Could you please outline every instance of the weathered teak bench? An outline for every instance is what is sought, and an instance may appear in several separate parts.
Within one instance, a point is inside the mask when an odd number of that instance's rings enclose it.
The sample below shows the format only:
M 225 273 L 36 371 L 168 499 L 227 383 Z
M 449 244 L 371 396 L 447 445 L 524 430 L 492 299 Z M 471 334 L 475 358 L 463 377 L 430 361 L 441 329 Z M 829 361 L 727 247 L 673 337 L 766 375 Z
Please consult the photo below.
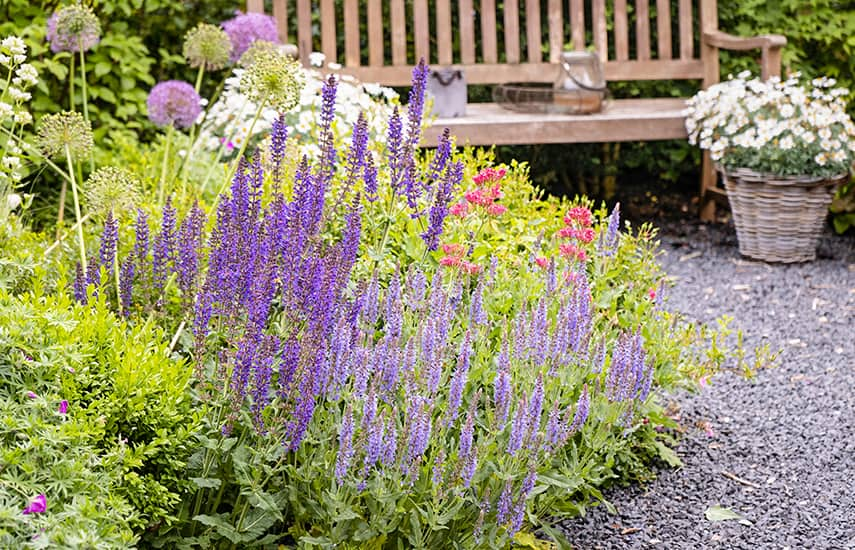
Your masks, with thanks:
M 340 62 L 343 71 L 364 81 L 402 87 L 410 83 L 412 65 L 423 57 L 435 66 L 461 67 L 469 84 L 494 84 L 510 82 L 554 82 L 558 76 L 560 55 L 568 43 L 578 50 L 593 46 L 601 58 L 607 81 L 697 79 L 706 87 L 719 81 L 719 49 L 744 50 L 760 49 L 762 77 L 780 76 L 783 36 L 775 35 L 741 38 L 718 31 L 717 0 L 563 0 L 504 0 L 502 10 L 494 0 L 272 0 L 272 10 L 283 41 L 297 43 L 304 64 L 313 48 L 324 53 L 328 62 Z M 684 122 L 685 99 L 676 98 L 615 99 L 602 113 L 590 115 L 531 114 L 508 111 L 493 103 L 468 104 L 466 117 L 437 120 L 426 133 L 426 143 L 433 143 L 444 127 L 449 127 L 460 142 L 476 145 L 639 141 L 687 138 Z M 723 197 L 708 155 L 704 156 L 701 183 L 701 216 L 712 218 L 716 200 Z M 264 11 L 264 0 L 248 0 L 248 11 Z M 592 44 L 586 43 L 586 28 L 590 30 Z M 651 29 L 655 29 L 655 44 L 651 44 Z

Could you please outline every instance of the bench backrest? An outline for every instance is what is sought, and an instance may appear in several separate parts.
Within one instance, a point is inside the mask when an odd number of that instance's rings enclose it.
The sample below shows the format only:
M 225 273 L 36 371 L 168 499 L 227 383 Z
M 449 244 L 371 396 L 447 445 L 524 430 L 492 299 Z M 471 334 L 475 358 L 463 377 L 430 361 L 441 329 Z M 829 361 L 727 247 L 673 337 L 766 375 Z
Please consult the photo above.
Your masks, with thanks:
M 559 56 L 566 46 L 581 50 L 591 46 L 600 54 L 607 80 L 703 79 L 705 87 L 718 79 L 717 51 L 699 45 L 701 32 L 717 29 L 717 0 L 677 0 L 638 0 L 503 0 L 503 9 L 497 8 L 497 0 L 272 0 L 272 10 L 283 41 L 297 44 L 303 62 L 308 65 L 308 53 L 314 50 L 324 53 L 327 61 L 340 63 L 346 72 L 364 81 L 393 85 L 409 85 L 412 65 L 423 56 L 431 65 L 462 67 L 470 84 L 493 84 L 505 82 L 551 82 L 557 77 Z M 248 11 L 264 12 L 264 0 L 247 0 Z M 592 43 L 586 43 L 586 36 L 592 37 Z

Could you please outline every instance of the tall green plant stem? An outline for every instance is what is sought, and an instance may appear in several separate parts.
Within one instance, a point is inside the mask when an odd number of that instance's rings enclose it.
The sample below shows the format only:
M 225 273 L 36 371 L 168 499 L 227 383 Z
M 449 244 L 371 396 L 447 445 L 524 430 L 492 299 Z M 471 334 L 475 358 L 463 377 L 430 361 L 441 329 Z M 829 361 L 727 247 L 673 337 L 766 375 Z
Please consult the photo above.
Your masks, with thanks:
M 116 297 L 117 308 L 120 316 L 123 314 L 123 309 L 121 296 L 120 273 L 118 255 L 118 245 L 114 254 L 113 263 L 113 267 L 115 283 Z
M 232 138 L 236 135 L 238 126 L 236 123 L 233 129 L 227 138 L 223 139 L 218 149 L 215 158 L 207 171 L 201 185 L 201 191 L 204 192 L 207 188 L 207 184 L 213 171 L 219 164 L 219 162 L 227 146 L 227 143 L 231 142 Z M 244 100 L 238 113 L 236 119 L 240 119 L 244 112 L 248 103 L 248 100 Z
M 246 138 L 241 145 L 238 153 L 234 160 L 232 165 L 211 206 L 211 211 L 216 211 L 220 198 L 226 187 L 231 181 L 244 154 L 248 145 L 250 137 L 255 126 L 265 106 L 266 101 L 262 101 L 259 105 L 254 117 L 249 127 Z
M 80 39 L 78 42 L 80 58 L 80 63 L 82 83 L 82 95 L 83 115 L 85 120 L 91 125 L 89 117 L 88 106 L 87 79 L 85 59 L 85 54 L 82 47 L 82 42 Z M 89 165 L 90 173 L 94 171 L 94 164 L 93 153 L 90 149 L 89 158 Z
M 89 213 L 85 214 L 79 222 L 75 223 L 71 228 L 55 240 L 55 242 L 48 247 L 44 252 L 44 256 L 46 257 L 61 244 L 64 239 L 72 232 L 76 231 L 77 227 L 89 219 L 90 215 Z
M 70 150 L 67 143 L 64 148 L 70 177 L 74 203 L 75 213 L 77 224 L 78 238 L 80 253 L 82 270 L 85 277 L 87 268 L 87 263 L 81 213 L 77 186 L 74 175 L 74 168 Z
M 72 54 L 70 58 L 69 87 L 69 111 L 75 111 L 74 85 L 75 71 L 75 56 Z
M 165 144 L 162 164 L 161 175 L 158 186 L 158 204 L 163 206 L 165 198 L 165 191 L 170 150 L 170 145 L 174 129 L 174 125 L 170 124 L 167 129 L 165 140 Z

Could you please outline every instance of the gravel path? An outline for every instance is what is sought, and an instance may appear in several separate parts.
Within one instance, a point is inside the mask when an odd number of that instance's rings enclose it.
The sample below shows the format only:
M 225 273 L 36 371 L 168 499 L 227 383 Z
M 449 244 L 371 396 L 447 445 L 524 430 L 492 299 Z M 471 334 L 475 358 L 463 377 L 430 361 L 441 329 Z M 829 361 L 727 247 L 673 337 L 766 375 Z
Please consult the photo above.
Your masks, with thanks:
M 855 237 L 824 236 L 817 262 L 787 266 L 749 262 L 739 257 L 733 228 L 695 225 L 663 231 L 662 261 L 668 273 L 677 278 L 677 286 L 670 291 L 668 306 L 700 321 L 710 321 L 723 314 L 734 316 L 733 327 L 744 330 L 746 351 L 768 342 L 773 350 L 781 349 L 778 368 L 761 371 L 754 381 L 745 381 L 732 374 L 721 374 L 698 395 L 676 395 L 687 432 L 677 451 L 685 463 L 681 469 L 660 471 L 659 478 L 644 487 L 615 488 L 605 495 L 619 510 L 613 517 L 600 506 L 583 518 L 563 524 L 569 539 L 580 549 L 666 548 L 671 549 L 855 549 Z M 709 522 L 704 513 L 713 504 L 729 508 L 752 523 L 747 526 L 734 521 Z

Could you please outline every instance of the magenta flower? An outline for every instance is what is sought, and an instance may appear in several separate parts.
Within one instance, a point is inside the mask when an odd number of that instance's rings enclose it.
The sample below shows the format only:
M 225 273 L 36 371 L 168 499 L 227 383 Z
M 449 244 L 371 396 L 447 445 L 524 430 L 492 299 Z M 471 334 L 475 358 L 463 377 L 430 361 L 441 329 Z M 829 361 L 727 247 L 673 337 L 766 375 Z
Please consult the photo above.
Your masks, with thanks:
M 222 28 L 228 35 L 232 44 L 231 61 L 236 63 L 253 43 L 258 40 L 275 43 L 279 43 L 275 19 L 268 15 L 257 13 L 244 14 L 239 12 L 235 17 L 222 23 Z
M 62 400 L 59 406 L 58 411 L 59 413 L 63 415 L 67 414 L 68 406 L 68 401 L 66 400 Z
M 149 119 L 158 126 L 168 126 L 173 125 L 178 128 L 188 128 L 192 126 L 199 116 L 202 110 L 201 103 L 201 98 L 192 85 L 182 81 L 171 80 L 158 83 L 150 92 L 147 101 L 147 106 Z
M 44 494 L 40 494 L 23 510 L 23 514 L 26 515 L 45 512 L 47 507 L 46 502 L 46 497 Z
M 34 399 L 38 398 L 38 395 L 35 393 L 31 391 L 28 391 L 26 395 L 29 399 Z

